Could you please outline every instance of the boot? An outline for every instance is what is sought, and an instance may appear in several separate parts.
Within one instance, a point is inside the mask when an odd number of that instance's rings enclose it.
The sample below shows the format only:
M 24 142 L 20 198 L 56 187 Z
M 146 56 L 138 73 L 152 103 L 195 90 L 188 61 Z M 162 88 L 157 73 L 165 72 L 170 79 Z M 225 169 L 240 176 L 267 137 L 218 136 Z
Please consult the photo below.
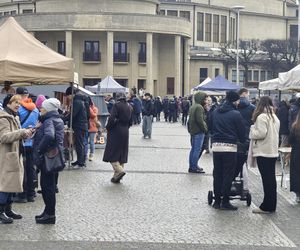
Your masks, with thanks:
M 5 208 L 5 214 L 9 217 L 13 219 L 22 219 L 22 215 L 15 213 L 12 209 L 12 203 L 10 203 L 6 205 Z
M 9 224 L 13 223 L 13 219 L 9 217 L 5 214 L 5 205 L 0 205 L 0 223 L 5 224 Z
M 45 214 L 41 217 L 36 218 L 36 223 L 39 224 L 55 224 L 56 220 L 56 216 L 54 215 L 49 215 L 45 213 L 43 213 Z

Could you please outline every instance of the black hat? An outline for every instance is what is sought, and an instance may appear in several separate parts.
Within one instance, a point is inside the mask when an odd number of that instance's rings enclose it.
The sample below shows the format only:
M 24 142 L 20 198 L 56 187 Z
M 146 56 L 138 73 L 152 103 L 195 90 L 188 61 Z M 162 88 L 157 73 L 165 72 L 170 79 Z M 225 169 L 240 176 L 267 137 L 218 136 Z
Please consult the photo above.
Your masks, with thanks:
M 67 96 L 72 95 L 72 87 L 71 86 L 67 88 L 65 93 L 66 95 Z M 73 90 L 73 94 L 76 94 L 78 91 L 78 89 L 74 88 Z
M 8 94 L 3 100 L 3 102 L 2 107 L 5 108 L 7 107 L 7 105 L 12 97 L 13 95 L 12 94 Z
M 240 99 L 240 96 L 234 91 L 228 91 L 226 94 L 226 100 L 230 102 L 235 102 Z
M 22 95 L 29 94 L 28 90 L 26 88 L 22 87 L 18 87 L 16 90 L 16 94 Z

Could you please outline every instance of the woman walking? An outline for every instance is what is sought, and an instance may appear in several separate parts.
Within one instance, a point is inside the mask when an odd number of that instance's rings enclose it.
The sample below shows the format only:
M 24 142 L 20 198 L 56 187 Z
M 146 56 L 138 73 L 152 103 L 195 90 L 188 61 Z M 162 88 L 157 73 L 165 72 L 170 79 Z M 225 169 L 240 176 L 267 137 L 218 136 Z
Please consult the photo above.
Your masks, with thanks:
M 124 171 L 124 164 L 127 163 L 128 156 L 129 136 L 129 128 L 131 125 L 132 108 L 126 101 L 126 97 L 124 93 L 117 93 L 116 97 L 117 101 L 114 105 L 106 127 L 107 131 L 107 143 L 104 154 L 103 159 L 104 162 L 110 162 L 114 170 L 114 175 L 110 181 L 114 183 L 119 183 L 120 181 L 126 173 Z
M 290 163 L 290 190 L 291 192 L 295 192 L 296 196 L 296 202 L 300 204 L 300 164 L 299 166 L 300 158 L 300 112 L 299 112 L 294 123 L 293 122 L 289 137 L 289 143 L 290 143 L 292 147 Z
M 19 193 L 23 192 L 23 177 L 24 173 L 23 160 L 21 159 L 20 148 L 20 140 L 31 137 L 33 130 L 31 129 L 20 129 L 19 120 L 17 114 L 20 106 L 21 96 L 19 95 L 10 96 L 5 97 L 3 106 L 4 110 L 0 112 L 0 188 L 0 223 L 9 224 L 13 222 L 13 219 L 22 219 L 21 215 L 15 213 L 12 209 L 12 193 Z
M 275 114 L 273 104 L 271 98 L 267 96 L 262 96 L 253 114 L 253 119 L 254 125 L 251 126 L 250 131 L 250 136 L 249 136 L 252 141 L 253 149 L 252 147 L 253 157 L 257 157 L 257 162 L 258 168 L 262 178 L 264 193 L 264 199 L 262 203 L 259 208 L 253 210 L 253 213 L 262 213 L 266 214 L 271 213 L 276 211 L 277 199 L 275 167 L 276 162 L 278 155 L 279 133 L 280 122 Z
M 41 126 L 37 130 L 34 139 L 34 147 L 35 163 L 41 171 L 41 183 L 42 195 L 45 205 L 44 211 L 39 215 L 35 216 L 36 223 L 41 224 L 55 224 L 56 218 L 55 214 L 56 200 L 56 172 L 46 173 L 45 168 L 44 154 L 48 151 L 56 147 L 62 152 L 63 150 L 64 126 L 63 120 L 60 117 L 58 110 L 60 107 L 60 101 L 55 98 L 51 98 L 46 100 L 42 103 L 41 112 Z

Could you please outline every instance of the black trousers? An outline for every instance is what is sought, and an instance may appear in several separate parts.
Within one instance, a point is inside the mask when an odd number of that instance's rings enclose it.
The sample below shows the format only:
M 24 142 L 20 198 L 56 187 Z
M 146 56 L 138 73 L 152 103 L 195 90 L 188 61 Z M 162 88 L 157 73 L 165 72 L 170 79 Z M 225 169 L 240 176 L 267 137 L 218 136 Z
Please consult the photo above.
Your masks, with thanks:
M 257 157 L 257 164 L 262 178 L 264 194 L 264 198 L 262 204 L 260 205 L 260 209 L 264 211 L 267 211 L 272 212 L 276 211 L 277 199 L 277 187 L 275 171 L 275 167 L 277 158 L 276 158 Z
M 228 203 L 229 201 L 229 197 L 233 178 L 235 170 L 236 163 L 237 157 L 237 153 L 233 152 L 214 152 L 213 155 L 213 165 L 214 163 L 213 175 L 214 181 L 213 179 L 214 193 L 216 202 L 220 202 L 222 197 L 222 199 L 224 203 Z
M 84 139 L 86 132 L 87 131 L 76 129 L 74 129 L 75 144 L 75 148 L 77 156 L 77 160 L 78 164 L 82 166 L 85 165 L 85 150 Z
M 45 205 L 45 207 L 44 212 L 49 215 L 55 215 L 56 197 L 55 189 L 56 187 L 56 173 L 50 173 L 46 174 L 42 169 L 41 174 L 41 181 L 42 195 Z
M 247 157 L 246 153 L 237 153 L 237 159 L 236 166 L 235 170 L 234 179 L 239 176 L 240 173 L 242 172 L 244 163 L 247 161 Z
M 23 186 L 24 192 L 18 195 L 21 197 L 24 198 L 30 197 L 34 197 L 35 193 L 35 183 L 36 177 L 37 179 L 36 172 L 34 166 L 33 158 L 32 147 L 26 147 L 28 146 L 24 147 L 24 154 L 25 158 L 24 163 L 24 175 Z
M 182 115 L 182 125 L 186 125 L 187 123 L 188 112 L 183 112 Z

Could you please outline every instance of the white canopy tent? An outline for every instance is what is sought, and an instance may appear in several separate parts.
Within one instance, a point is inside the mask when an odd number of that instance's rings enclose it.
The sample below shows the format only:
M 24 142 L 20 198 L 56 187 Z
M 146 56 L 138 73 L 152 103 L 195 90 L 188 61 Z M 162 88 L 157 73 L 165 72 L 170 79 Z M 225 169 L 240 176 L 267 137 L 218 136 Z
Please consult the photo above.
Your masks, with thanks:
M 279 74 L 279 89 L 282 90 L 300 90 L 300 64 L 289 71 L 288 72 L 280 73 Z
M 279 88 L 279 78 L 274 78 L 276 79 L 273 79 L 265 81 L 259 83 L 259 90 L 278 90 Z
M 123 86 L 116 82 L 111 76 L 108 76 L 96 85 L 92 86 L 86 86 L 86 90 L 87 89 L 92 92 L 97 93 L 113 93 L 122 92 L 126 92 L 126 87 Z
M 203 86 L 204 85 L 208 83 L 212 80 L 210 77 L 208 77 L 198 85 L 197 86 L 193 88 L 193 90 L 197 90 L 198 88 Z
M 17 23 L 13 17 L 9 17 L 0 27 L 0 82 L 11 81 L 14 83 L 21 82 L 28 82 L 36 84 L 43 84 L 48 83 L 63 84 L 73 82 L 74 64 L 72 59 L 61 55 L 47 47 L 27 32 Z

